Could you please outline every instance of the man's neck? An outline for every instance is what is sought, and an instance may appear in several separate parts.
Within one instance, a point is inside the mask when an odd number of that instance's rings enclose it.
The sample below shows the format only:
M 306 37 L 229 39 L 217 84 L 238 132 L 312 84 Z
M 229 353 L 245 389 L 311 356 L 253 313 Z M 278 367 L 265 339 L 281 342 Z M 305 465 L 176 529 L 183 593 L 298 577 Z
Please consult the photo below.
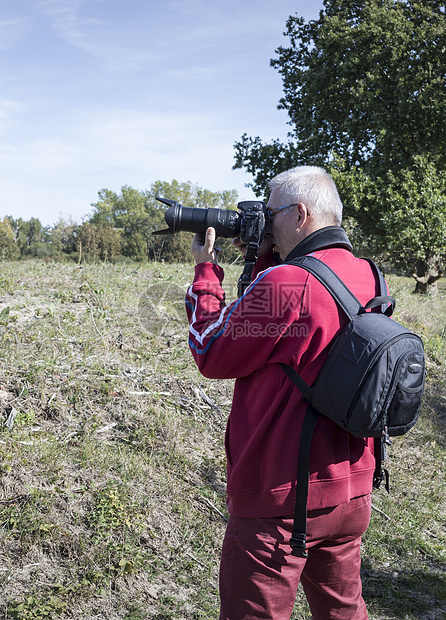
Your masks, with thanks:
M 325 249 L 332 247 L 336 247 L 346 249 L 351 252 L 353 248 L 344 230 L 339 226 L 326 226 L 309 233 L 287 256 L 284 261 L 284 263 L 294 258 L 308 254 L 318 250 Z

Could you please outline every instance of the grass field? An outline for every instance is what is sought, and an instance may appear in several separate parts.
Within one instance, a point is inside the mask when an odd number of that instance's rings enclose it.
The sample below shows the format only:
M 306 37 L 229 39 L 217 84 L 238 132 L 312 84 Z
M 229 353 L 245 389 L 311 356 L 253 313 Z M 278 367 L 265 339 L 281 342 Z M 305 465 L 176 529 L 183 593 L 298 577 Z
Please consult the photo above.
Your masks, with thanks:
M 224 430 L 232 394 L 232 381 L 209 381 L 198 374 L 187 347 L 187 323 L 183 306 L 184 292 L 194 273 L 191 265 L 138 264 L 98 265 L 53 264 L 37 262 L 1 263 L 0 282 L 0 617 L 22 619 L 60 618 L 121 620 L 164 619 L 216 619 L 218 615 L 218 575 L 219 551 L 226 523 Z M 423 335 L 428 357 L 427 391 L 419 423 L 408 435 L 393 442 L 388 459 L 392 487 L 390 497 L 380 490 L 373 495 L 372 523 L 363 541 L 363 583 L 370 616 L 373 620 L 408 619 L 439 620 L 446 617 L 445 455 L 446 451 L 446 283 L 442 280 L 439 297 L 431 300 L 412 295 L 413 281 L 392 276 L 389 285 L 397 300 L 396 319 Z M 225 283 L 229 299 L 235 298 L 240 265 L 229 266 Z M 292 618 L 310 618 L 304 598 L 299 595 Z

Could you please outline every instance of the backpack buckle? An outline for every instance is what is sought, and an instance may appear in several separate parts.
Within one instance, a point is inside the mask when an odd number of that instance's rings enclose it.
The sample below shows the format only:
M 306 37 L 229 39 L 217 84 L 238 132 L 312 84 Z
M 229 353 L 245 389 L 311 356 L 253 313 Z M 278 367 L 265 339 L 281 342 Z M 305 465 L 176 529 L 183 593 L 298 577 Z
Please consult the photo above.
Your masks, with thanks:
M 390 493 L 390 478 L 388 470 L 385 468 L 382 469 L 381 477 L 381 481 L 385 480 L 385 490 L 388 492 L 386 493 Z
M 382 482 L 385 480 L 385 489 L 389 494 L 390 492 L 390 477 L 387 469 L 383 468 L 382 468 L 379 474 L 374 477 L 373 482 L 373 489 L 379 489 Z
M 291 554 L 296 557 L 304 558 L 304 559 L 308 558 L 308 553 L 306 549 L 306 534 L 293 532 L 290 542 L 292 549 Z

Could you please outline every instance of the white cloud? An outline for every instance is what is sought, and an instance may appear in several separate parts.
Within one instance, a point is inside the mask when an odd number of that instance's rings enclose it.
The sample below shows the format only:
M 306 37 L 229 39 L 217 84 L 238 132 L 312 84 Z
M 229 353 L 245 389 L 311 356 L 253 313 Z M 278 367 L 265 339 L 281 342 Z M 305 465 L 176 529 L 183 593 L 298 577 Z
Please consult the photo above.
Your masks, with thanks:
M 85 7 L 85 0 L 43 0 L 40 5 L 51 20 L 54 30 L 58 36 L 64 39 L 74 47 L 78 48 L 85 51 L 94 56 L 106 57 L 106 49 L 103 44 L 103 40 L 106 35 L 105 21 L 82 16 L 81 10 Z
M 26 21 L 22 19 L 8 19 L 0 21 L 0 49 L 6 49 L 10 47 L 18 40 L 22 37 L 25 30 Z
M 14 28 L 23 24 L 23 20 L 19 19 L 10 19 L 8 20 L 4 20 L 0 21 L 0 29 L 7 29 L 9 32 L 11 28 Z M 2 32 L 2 36 L 4 36 L 5 32 Z
M 13 100 L 7 99 L 0 99 L 0 135 L 2 134 L 13 126 L 19 112 L 23 107 L 19 102 Z
M 264 0 L 242 3 L 237 0 L 228 0 L 224 3 L 211 3 L 207 0 L 168 0 L 149 2 L 133 2 L 133 10 L 126 10 L 124 2 L 119 11 L 106 11 L 107 5 L 103 0 L 41 0 L 40 5 L 49 19 L 56 35 L 75 48 L 79 49 L 98 61 L 109 71 L 133 71 L 161 63 L 179 63 L 195 54 L 197 59 L 207 50 L 222 49 L 219 62 L 235 54 L 249 42 L 255 48 L 258 41 L 272 32 L 276 23 L 279 36 L 288 12 L 289 0 L 274 3 Z
M 8 153 L 10 165 L 17 165 L 21 159 L 38 175 L 55 176 L 62 171 L 79 171 L 87 168 L 91 170 L 110 166 L 125 168 L 141 168 L 148 157 L 155 160 L 178 153 L 177 159 L 181 160 L 188 154 L 202 151 L 204 147 L 218 146 L 229 139 L 229 131 L 217 127 L 213 115 L 162 112 L 158 111 L 143 111 L 128 109 L 104 109 L 81 113 L 70 119 L 71 126 L 59 127 L 59 134 L 28 140 L 22 140 L 19 146 L 10 146 Z M 2 166 L 9 165 L 4 157 Z

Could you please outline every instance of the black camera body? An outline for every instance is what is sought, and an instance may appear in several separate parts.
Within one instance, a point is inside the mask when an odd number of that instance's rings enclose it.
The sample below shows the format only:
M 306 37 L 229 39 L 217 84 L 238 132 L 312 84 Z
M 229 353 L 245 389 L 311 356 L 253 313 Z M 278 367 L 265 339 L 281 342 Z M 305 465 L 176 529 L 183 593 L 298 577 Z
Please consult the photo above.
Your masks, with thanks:
M 169 207 L 165 213 L 165 218 L 168 228 L 151 233 L 156 235 L 173 234 L 183 231 L 198 233 L 204 236 L 207 228 L 212 227 L 216 230 L 216 237 L 231 238 L 240 237 L 242 243 L 246 245 L 246 250 L 244 270 L 239 280 L 238 287 L 239 296 L 243 293 L 251 281 L 251 274 L 257 259 L 259 247 L 263 240 L 266 221 L 266 204 L 261 201 L 242 201 L 237 204 L 238 211 L 210 208 L 205 209 L 184 207 L 176 201 L 157 197 L 155 198 Z
M 262 243 L 264 236 L 264 231 L 266 223 L 266 206 L 264 202 L 260 201 L 243 201 L 238 203 L 237 207 L 239 209 L 241 221 L 240 232 L 240 238 L 245 244 L 255 243 L 259 245 Z

